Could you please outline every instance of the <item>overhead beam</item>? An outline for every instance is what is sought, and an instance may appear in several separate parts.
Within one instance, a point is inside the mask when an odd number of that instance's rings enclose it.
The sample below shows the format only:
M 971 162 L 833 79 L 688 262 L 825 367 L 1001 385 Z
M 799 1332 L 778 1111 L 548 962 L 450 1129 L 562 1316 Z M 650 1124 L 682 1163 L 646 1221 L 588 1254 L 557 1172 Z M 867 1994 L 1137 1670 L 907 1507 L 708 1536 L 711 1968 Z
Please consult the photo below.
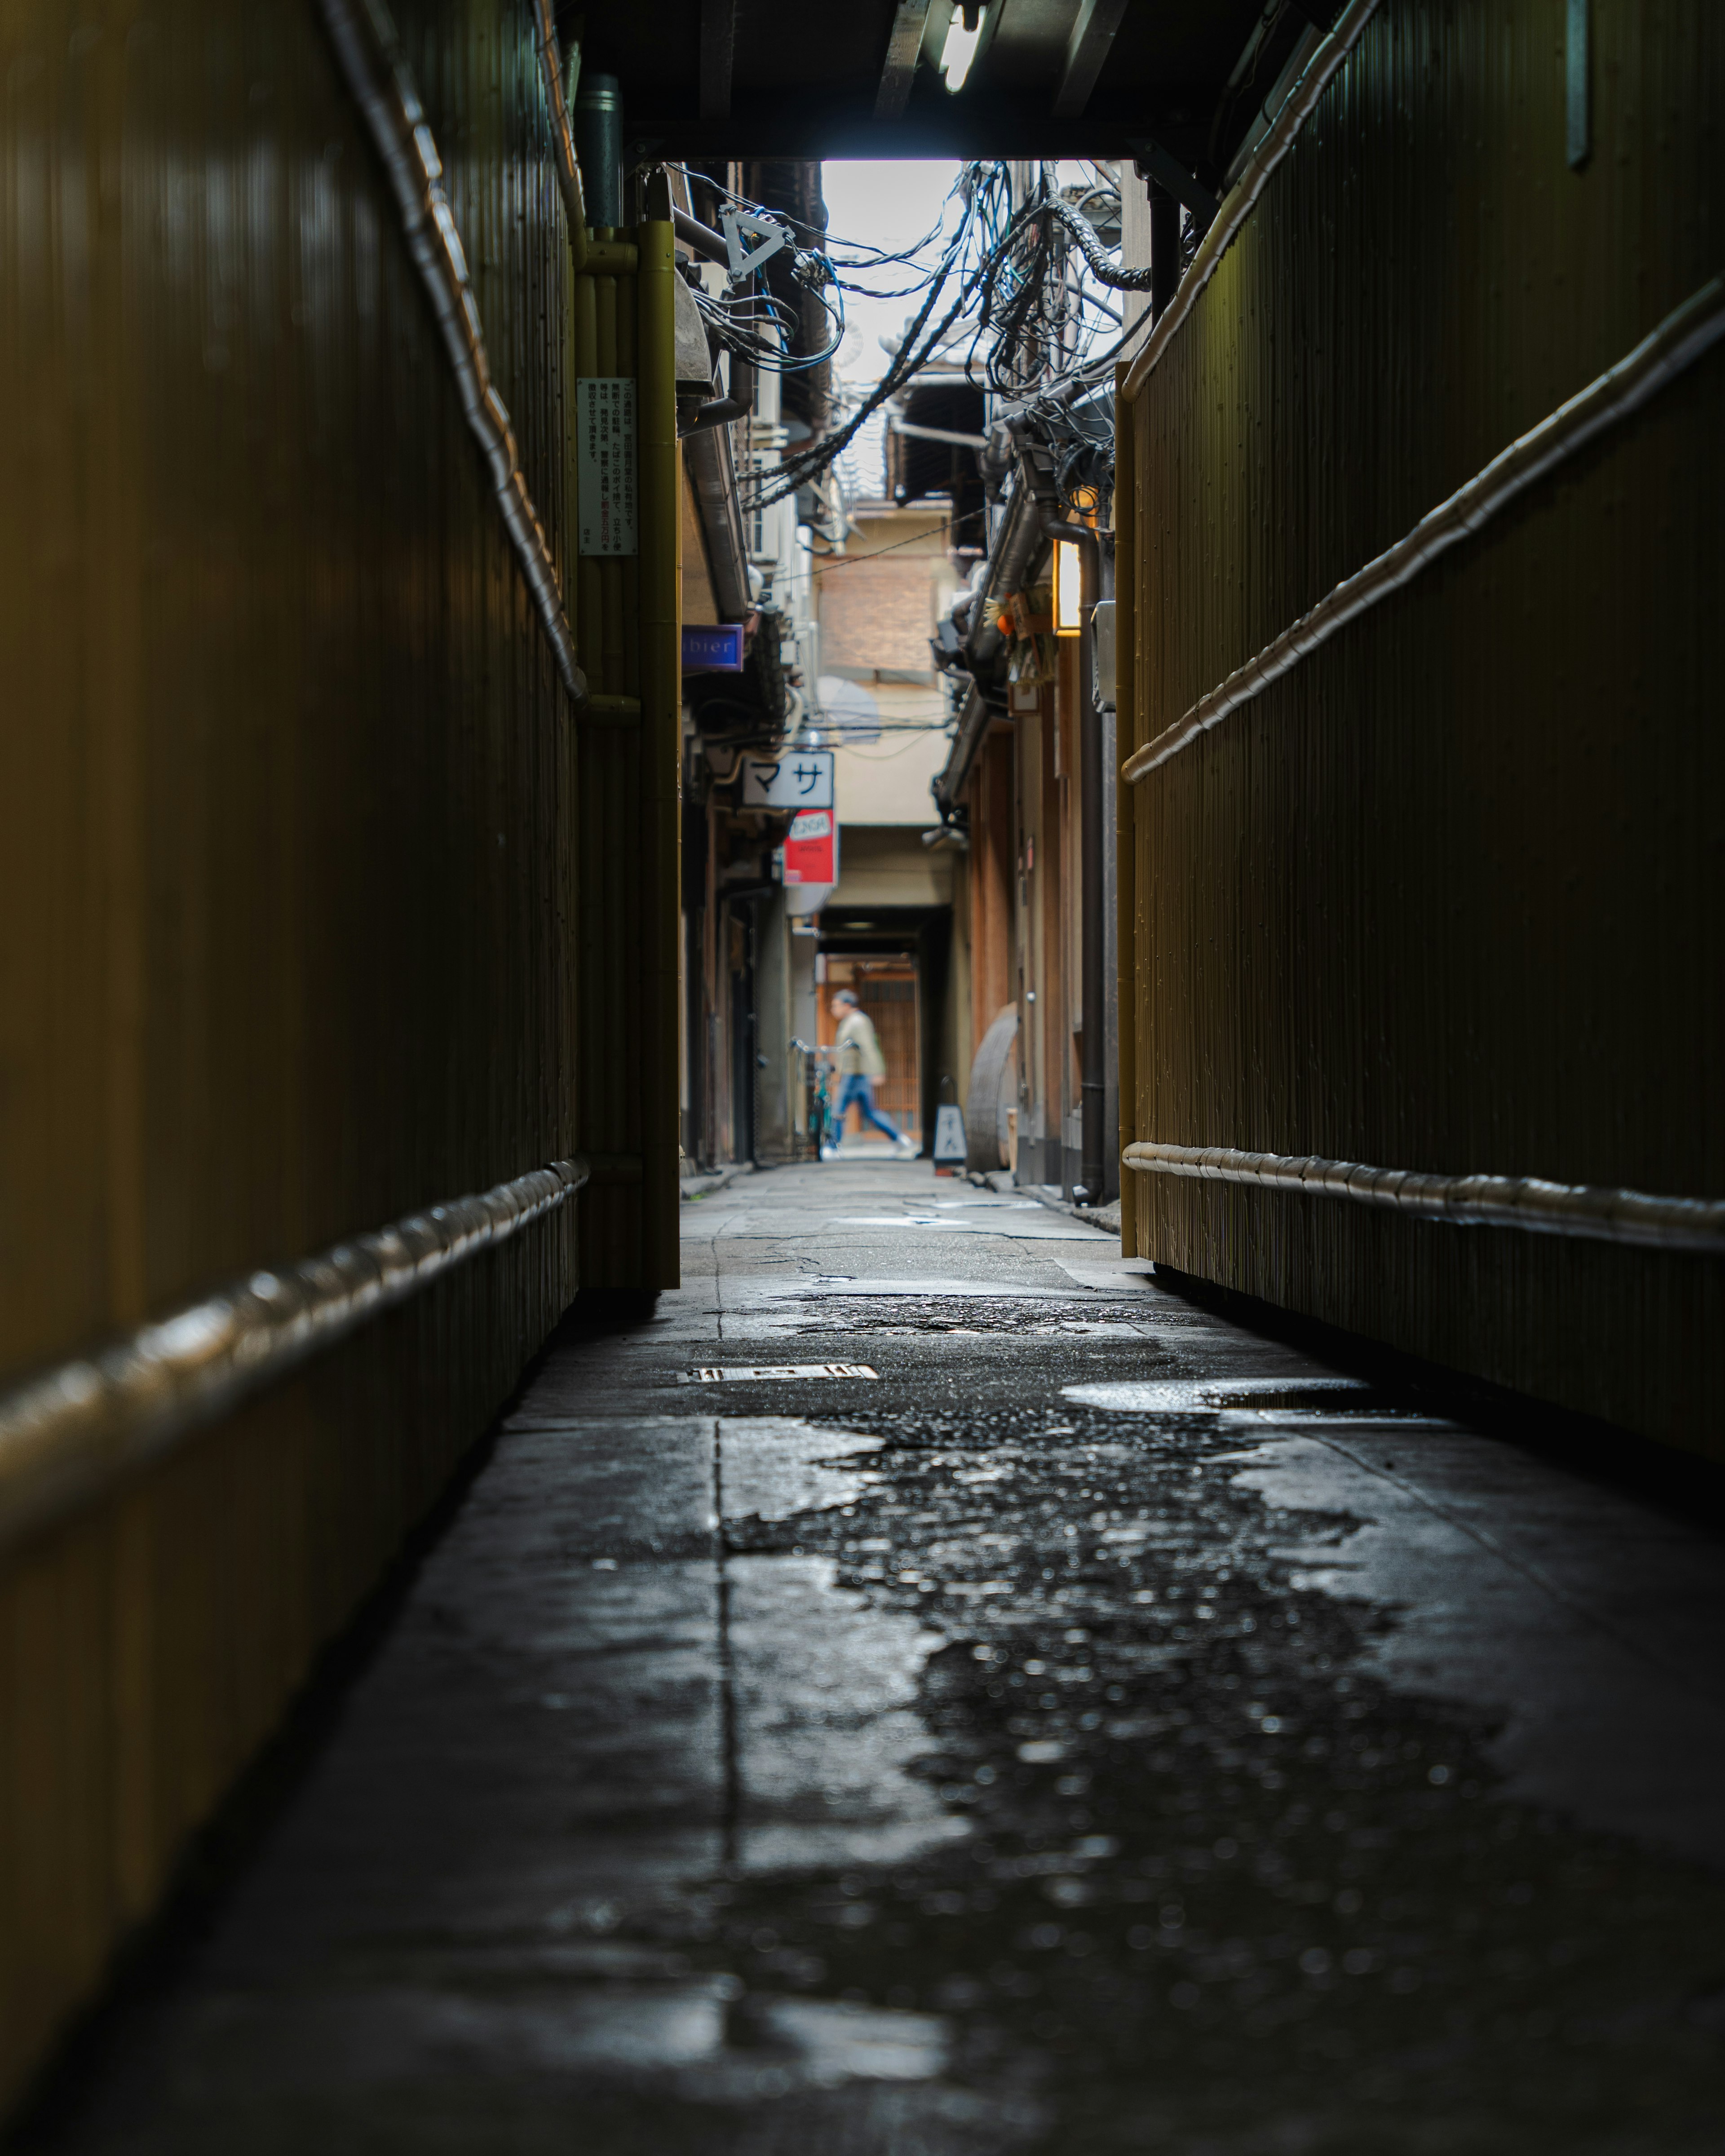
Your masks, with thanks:
M 1158 182 L 1179 203 L 1189 211 L 1201 230 L 1208 230 L 1220 208 L 1217 198 L 1153 137 L 1146 136 L 1131 144 L 1138 175 Z
M 700 23 L 699 80 L 699 113 L 702 121 L 729 120 L 731 114 L 736 23 L 736 0 L 701 0 Z
M 899 119 L 906 110 L 924 34 L 931 0 L 898 0 L 874 108 L 875 120 L 890 121 Z
M 1073 118 L 1082 113 L 1094 89 L 1127 7 L 1128 0 L 1080 0 L 1078 13 L 1068 39 L 1062 71 L 1051 109 L 1057 117 Z
M 1084 115 L 1059 118 L 1050 109 L 1053 67 L 1034 87 L 999 90 L 986 81 L 957 96 L 911 95 L 899 117 L 880 120 L 874 110 L 879 78 L 872 64 L 860 91 L 813 83 L 798 97 L 752 88 L 744 53 L 739 53 L 728 120 L 700 120 L 692 95 L 683 106 L 660 107 L 656 82 L 644 85 L 627 114 L 629 154 L 637 162 L 768 157 L 1000 159 L 1129 158 L 1138 153 L 1167 100 L 1163 91 L 1122 97 L 1106 74 Z

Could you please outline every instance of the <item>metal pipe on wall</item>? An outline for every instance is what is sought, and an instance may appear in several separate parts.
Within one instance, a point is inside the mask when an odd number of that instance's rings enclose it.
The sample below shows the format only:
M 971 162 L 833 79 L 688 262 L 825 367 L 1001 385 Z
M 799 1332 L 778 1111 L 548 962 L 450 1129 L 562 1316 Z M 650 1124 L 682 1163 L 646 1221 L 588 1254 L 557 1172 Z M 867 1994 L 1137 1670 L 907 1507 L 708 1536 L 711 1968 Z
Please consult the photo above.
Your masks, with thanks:
M 587 685 L 544 531 L 528 490 L 506 408 L 492 383 L 480 315 L 443 179 L 443 168 L 425 113 L 382 0 L 321 0 L 325 22 L 348 85 L 362 114 L 398 207 L 408 249 L 432 306 L 468 423 L 485 459 L 498 506 L 567 691 L 578 711 L 586 704 Z
M 995 615 L 995 604 L 1019 588 L 1039 540 L 1040 501 L 1023 475 L 1022 470 L 1009 501 L 988 577 L 973 608 L 965 642 L 966 655 L 974 672 L 991 658 L 1002 640 Z
M 282 1268 L 259 1270 L 0 1396 L 0 1547 L 9 1544 L 103 1496 L 193 1430 L 204 1426 L 483 1250 L 506 1241 L 566 1202 L 588 1182 L 588 1165 L 581 1159 L 554 1162 L 479 1194 L 455 1198 Z
M 1119 387 L 1122 398 L 1135 398 L 1210 280 L 1224 254 L 1250 215 L 1273 172 L 1290 151 L 1333 76 L 1343 65 L 1379 3 L 1379 0 L 1351 0 L 1312 56 L 1272 126 L 1224 201 L 1168 305 L 1161 311 L 1148 340 L 1127 370 Z
M 614 74 L 584 71 L 578 88 L 573 122 L 576 148 L 586 184 L 587 213 L 595 228 L 613 234 L 624 223 L 624 199 L 623 112 L 620 85 Z
M 1364 613 L 1414 580 L 1451 547 L 1472 536 L 1507 505 L 1607 429 L 1635 413 L 1725 336 L 1725 280 L 1714 278 L 1672 313 L 1624 358 L 1498 454 L 1481 473 L 1422 518 L 1409 534 L 1333 589 L 1325 598 L 1127 760 L 1122 775 L 1134 784 L 1258 695 Z
M 1288 1157 L 1221 1147 L 1195 1147 L 1142 1142 L 1125 1148 L 1124 1164 L 1141 1173 L 1240 1184 L 1335 1198 L 1412 1216 L 1461 1224 L 1505 1225 L 1536 1232 L 1700 1254 L 1725 1253 L 1725 1201 L 1676 1198 L 1609 1187 L 1564 1184 L 1538 1178 L 1493 1175 L 1454 1176 L 1373 1168 L 1316 1157 Z
M 700 222 L 687 212 L 674 206 L 672 214 L 676 239 L 693 253 L 720 264 L 728 266 L 729 252 L 723 235 Z
M 574 147 L 559 60 L 552 0 L 533 0 L 536 33 L 536 40 L 552 128 L 554 161 L 564 207 L 573 268 L 578 275 L 587 265 L 589 242 L 579 166 Z

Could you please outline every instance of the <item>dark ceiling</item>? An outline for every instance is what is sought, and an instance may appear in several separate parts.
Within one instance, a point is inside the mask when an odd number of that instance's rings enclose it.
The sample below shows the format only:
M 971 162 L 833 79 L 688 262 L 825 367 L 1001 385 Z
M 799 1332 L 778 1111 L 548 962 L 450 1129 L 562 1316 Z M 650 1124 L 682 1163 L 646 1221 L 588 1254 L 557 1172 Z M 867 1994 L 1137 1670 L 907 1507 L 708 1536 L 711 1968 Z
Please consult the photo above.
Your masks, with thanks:
M 633 156 L 680 158 L 948 157 L 1128 157 L 1147 131 L 1194 171 L 1218 162 L 1217 113 L 1230 75 L 1266 10 L 1265 0 L 990 0 L 969 80 L 957 95 L 947 92 L 938 67 L 953 0 L 639 0 L 641 4 L 586 11 L 579 37 L 584 67 L 614 72 L 622 81 L 627 141 Z M 1333 13 L 1325 0 L 1270 0 L 1275 23 L 1252 72 L 1260 95 L 1301 32 Z

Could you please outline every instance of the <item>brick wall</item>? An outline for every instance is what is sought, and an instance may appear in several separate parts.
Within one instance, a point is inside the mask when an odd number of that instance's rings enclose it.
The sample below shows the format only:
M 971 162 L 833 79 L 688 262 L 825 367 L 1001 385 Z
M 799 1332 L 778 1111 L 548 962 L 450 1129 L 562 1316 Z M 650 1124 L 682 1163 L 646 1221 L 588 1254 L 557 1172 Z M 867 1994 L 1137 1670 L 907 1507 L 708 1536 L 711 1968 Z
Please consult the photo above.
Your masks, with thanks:
M 828 572 L 819 583 L 823 666 L 831 668 L 927 670 L 932 665 L 928 641 L 934 624 L 934 576 L 941 565 L 938 557 L 913 555 L 902 559 L 861 557 Z

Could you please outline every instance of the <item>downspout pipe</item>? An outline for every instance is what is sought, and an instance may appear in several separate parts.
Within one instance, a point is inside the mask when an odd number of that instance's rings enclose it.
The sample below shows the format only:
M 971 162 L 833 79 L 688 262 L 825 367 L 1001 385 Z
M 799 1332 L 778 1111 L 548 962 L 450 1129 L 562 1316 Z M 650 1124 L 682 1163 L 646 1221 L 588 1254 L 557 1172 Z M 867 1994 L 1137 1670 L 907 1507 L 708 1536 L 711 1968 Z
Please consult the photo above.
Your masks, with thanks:
M 574 126 L 578 139 L 579 162 L 591 198 L 588 210 L 594 227 L 613 235 L 624 226 L 624 120 L 620 86 L 615 75 L 602 73 L 584 73 L 577 93 Z
M 1081 988 L 1083 1025 L 1081 1038 L 1081 1168 L 1074 1195 L 1093 1205 L 1103 1203 L 1106 1179 L 1106 1065 L 1103 742 L 1102 712 L 1096 692 L 1094 637 L 1091 611 L 1101 594 L 1105 554 L 1098 531 L 1058 516 L 1045 516 L 1040 527 L 1044 536 L 1080 547 L 1082 570 L 1080 641 Z
M 691 424 L 683 431 L 685 437 L 747 418 L 754 408 L 754 370 L 752 363 L 733 352 L 730 356 L 730 380 L 726 396 L 701 404 Z
M 996 711 L 987 701 L 980 687 L 973 684 L 961 710 L 954 744 L 945 768 L 935 780 L 932 790 L 945 824 L 957 812 L 975 756 Z
M 1069 527 L 1055 519 L 1050 506 L 1055 498 L 1022 457 L 989 574 L 973 603 L 963 646 L 963 662 L 976 680 L 961 711 L 952 753 L 931 789 L 944 819 L 956 814 L 978 749 L 990 722 L 1001 712 L 983 691 L 981 681 L 1003 642 L 996 616 L 1005 598 L 1019 589 L 1045 537 L 1050 534 L 1095 543 L 1096 535 L 1081 525 Z
M 1019 588 L 1040 537 L 1034 510 L 1038 505 L 1021 473 L 1013 495 L 990 574 L 974 606 L 964 648 L 966 661 L 973 674 L 986 667 L 999 649 L 1002 640 L 996 618 L 1000 602 Z

